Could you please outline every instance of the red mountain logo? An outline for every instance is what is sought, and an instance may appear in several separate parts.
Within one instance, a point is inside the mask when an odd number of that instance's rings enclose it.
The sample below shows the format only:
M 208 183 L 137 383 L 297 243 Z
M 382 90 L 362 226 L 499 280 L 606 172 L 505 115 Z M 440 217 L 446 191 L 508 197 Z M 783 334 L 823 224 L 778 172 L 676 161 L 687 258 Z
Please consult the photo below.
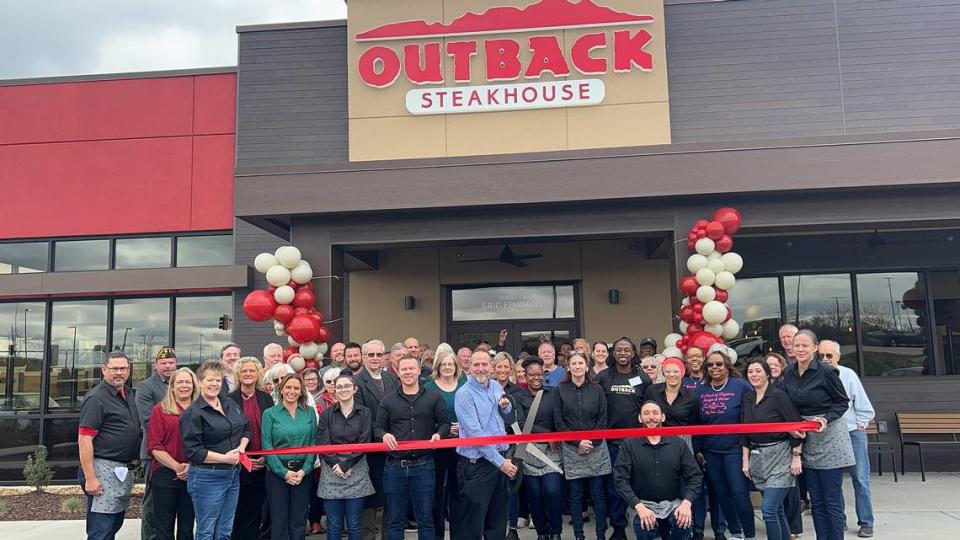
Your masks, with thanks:
M 522 31 L 612 26 L 651 23 L 655 19 L 649 15 L 638 15 L 617 11 L 607 7 L 599 6 L 591 0 L 541 0 L 524 8 L 508 7 L 493 7 L 480 14 L 469 12 L 447 24 L 421 21 L 408 21 L 385 24 L 370 30 L 356 34 L 355 39 L 359 42 L 385 40 L 518 32 Z

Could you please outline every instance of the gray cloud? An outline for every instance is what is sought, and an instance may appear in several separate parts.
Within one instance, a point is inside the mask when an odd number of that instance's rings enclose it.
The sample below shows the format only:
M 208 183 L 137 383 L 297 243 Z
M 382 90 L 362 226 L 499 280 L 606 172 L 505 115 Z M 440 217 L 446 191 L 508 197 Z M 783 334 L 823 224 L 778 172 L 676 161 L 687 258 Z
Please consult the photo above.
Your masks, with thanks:
M 344 18 L 347 14 L 344 0 L 107 0 L 69 1 L 0 0 L 0 79 L 223 66 L 236 64 L 236 26 L 242 25 Z

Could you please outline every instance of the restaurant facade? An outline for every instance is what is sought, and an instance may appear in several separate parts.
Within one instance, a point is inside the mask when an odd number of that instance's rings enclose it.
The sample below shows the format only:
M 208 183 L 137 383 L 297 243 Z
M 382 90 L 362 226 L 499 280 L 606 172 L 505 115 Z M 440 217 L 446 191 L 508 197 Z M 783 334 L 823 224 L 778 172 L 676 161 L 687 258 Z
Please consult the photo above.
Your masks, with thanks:
M 960 405 L 960 241 L 960 80 L 958 7 L 933 1 L 814 0 L 810 1 L 418 0 L 391 3 L 351 0 L 348 20 L 238 27 L 238 66 L 232 69 L 0 83 L 0 112 L 17 121 L 0 128 L 0 164 L 9 168 L 15 207 L 0 224 L 0 286 L 0 325 L 7 341 L 1 480 L 16 480 L 25 453 L 39 441 L 51 448 L 63 476 L 74 462 L 77 402 L 93 383 L 102 353 L 119 348 L 137 355 L 136 381 L 148 375 L 154 350 L 172 343 L 188 365 L 210 358 L 230 338 L 254 355 L 276 338 L 271 325 L 246 320 L 239 307 L 246 292 L 266 285 L 250 268 L 254 255 L 291 243 L 313 266 L 319 307 L 335 339 L 399 341 L 412 335 L 429 344 L 471 345 L 507 329 L 509 351 L 532 350 L 544 334 L 556 341 L 652 336 L 659 340 L 676 327 L 677 281 L 686 274 L 686 231 L 719 206 L 734 206 L 744 217 L 733 248 L 746 261 L 728 301 L 743 330 L 730 344 L 744 357 L 777 347 L 776 327 L 789 321 L 840 342 L 844 364 L 860 373 L 889 441 L 896 443 L 896 412 L 954 412 Z M 956 469 L 950 452 L 931 449 L 927 468 Z M 918 464 L 908 449 L 907 470 Z

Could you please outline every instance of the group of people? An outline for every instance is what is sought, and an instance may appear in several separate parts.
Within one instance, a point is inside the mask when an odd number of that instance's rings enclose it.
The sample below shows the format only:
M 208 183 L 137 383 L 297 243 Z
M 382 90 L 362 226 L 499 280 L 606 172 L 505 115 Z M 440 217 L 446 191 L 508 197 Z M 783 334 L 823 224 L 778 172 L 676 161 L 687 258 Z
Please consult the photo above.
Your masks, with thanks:
M 504 349 L 505 331 L 496 347 L 486 342 L 456 350 L 446 343 L 428 351 L 413 337 L 389 349 L 379 340 L 333 344 L 324 367 L 295 373 L 279 344 L 266 345 L 262 359 L 243 355 L 235 343 L 222 348 L 220 358 L 195 370 L 177 366 L 175 350 L 163 348 L 156 358 L 154 373 L 134 390 L 129 386 L 130 363 L 124 352 L 109 353 L 102 368 L 104 380 L 83 398 L 79 428 L 80 482 L 88 496 L 87 533 L 89 539 L 112 539 L 121 527 L 131 493 L 134 463 L 139 459 L 148 473 L 141 526 L 143 539 L 303 539 L 305 535 L 326 532 L 328 538 L 399 540 L 412 527 L 420 540 L 451 539 L 516 540 L 529 518 L 540 540 L 560 540 L 567 513 L 576 539 L 586 538 L 587 500 L 592 506 L 595 538 L 626 539 L 628 526 L 638 539 L 702 539 L 708 512 L 715 539 L 757 537 L 749 491 L 762 491 L 762 514 L 768 539 L 785 540 L 801 533 L 800 511 L 807 491 L 818 539 L 840 539 L 844 529 L 842 471 L 849 470 L 854 480 L 860 537 L 873 536 L 865 430 L 874 413 L 855 373 L 839 365 L 839 346 L 786 324 L 779 334 L 784 353 L 747 360 L 742 377 L 727 347 L 688 348 L 683 359 L 661 357 L 652 338 L 554 344 L 544 338 L 535 354 L 522 353 L 517 361 Z M 522 445 L 461 446 L 454 449 L 408 449 L 403 442 L 504 435 L 521 432 L 543 433 L 621 428 L 800 421 L 815 420 L 820 428 L 809 432 L 582 440 Z M 315 445 L 343 445 L 382 442 L 390 451 L 252 456 L 250 471 L 240 465 L 243 453 Z

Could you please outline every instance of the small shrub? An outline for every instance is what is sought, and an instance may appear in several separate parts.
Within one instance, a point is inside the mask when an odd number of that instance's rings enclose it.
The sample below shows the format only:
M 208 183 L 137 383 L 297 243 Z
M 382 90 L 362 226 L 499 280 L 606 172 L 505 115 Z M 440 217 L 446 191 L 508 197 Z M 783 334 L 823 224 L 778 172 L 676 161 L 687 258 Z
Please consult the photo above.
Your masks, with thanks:
M 8 504 L 6 500 L 4 500 L 0 499 L 0 516 L 4 515 L 7 513 L 8 509 Z
M 38 491 L 49 485 L 53 477 L 53 472 L 47 463 L 47 457 L 48 453 L 46 447 L 41 445 L 36 447 L 35 453 L 27 457 L 26 463 L 23 470 L 23 474 L 28 484 L 34 487 Z
M 81 513 L 85 508 L 85 503 L 79 496 L 74 496 L 63 500 L 61 507 L 62 512 L 70 514 Z

